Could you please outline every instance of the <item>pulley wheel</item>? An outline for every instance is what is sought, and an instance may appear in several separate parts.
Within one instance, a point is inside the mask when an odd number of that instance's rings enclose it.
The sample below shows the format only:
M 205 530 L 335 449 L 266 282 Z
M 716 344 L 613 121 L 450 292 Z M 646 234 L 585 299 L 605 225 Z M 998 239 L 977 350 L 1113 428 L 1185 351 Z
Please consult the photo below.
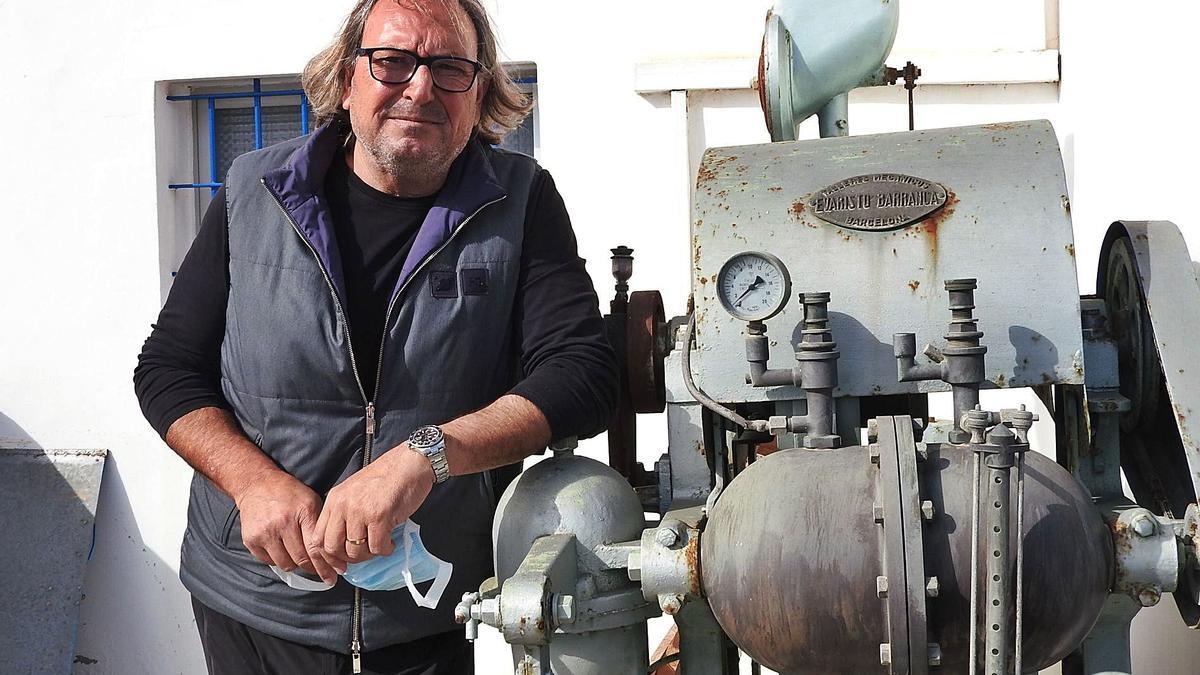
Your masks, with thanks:
M 1151 422 L 1157 410 L 1162 382 L 1161 369 L 1155 345 L 1154 333 L 1145 304 L 1145 298 L 1140 285 L 1135 261 L 1128 238 L 1121 237 L 1114 240 L 1108 251 L 1107 260 L 1101 262 L 1105 271 L 1105 283 L 1103 289 L 1112 334 L 1117 337 L 1120 392 L 1131 401 L 1131 409 L 1121 416 L 1121 430 L 1128 433 Z
M 665 410 L 664 344 L 666 327 L 664 309 L 659 291 L 635 291 L 630 294 L 628 303 L 626 332 L 627 350 L 627 374 L 630 398 L 634 411 L 638 413 L 656 413 Z
M 1196 498 L 1188 458 L 1176 417 L 1189 409 L 1183 399 L 1173 401 L 1167 386 L 1158 340 L 1169 342 L 1194 339 L 1193 335 L 1176 332 L 1158 336 L 1152 323 L 1146 285 L 1150 271 L 1135 251 L 1136 245 L 1153 238 L 1165 247 L 1172 233 L 1162 226 L 1152 227 L 1142 223 L 1117 223 L 1111 228 L 1099 261 L 1097 289 L 1104 294 L 1111 334 L 1116 341 L 1121 394 L 1130 400 L 1131 409 L 1120 416 L 1121 465 L 1136 503 L 1158 514 L 1181 518 Z M 1182 276 L 1194 279 L 1191 260 L 1182 249 L 1174 251 L 1179 256 L 1159 255 L 1154 259 L 1156 276 L 1166 279 L 1174 272 L 1187 272 Z M 1196 289 L 1177 285 L 1174 290 L 1178 307 L 1170 311 L 1185 311 L 1194 306 Z M 1189 392 L 1183 384 L 1184 370 L 1171 371 L 1171 376 L 1178 379 L 1176 395 Z

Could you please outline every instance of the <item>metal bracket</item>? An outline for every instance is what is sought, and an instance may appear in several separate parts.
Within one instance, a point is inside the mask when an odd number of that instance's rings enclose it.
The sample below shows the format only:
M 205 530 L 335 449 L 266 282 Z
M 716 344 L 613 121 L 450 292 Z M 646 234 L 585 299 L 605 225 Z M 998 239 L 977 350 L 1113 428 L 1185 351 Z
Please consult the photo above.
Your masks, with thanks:
M 889 634 L 889 642 L 881 645 L 881 664 L 886 665 L 893 674 L 926 675 L 929 671 L 930 653 L 928 639 L 926 604 L 927 582 L 924 561 L 921 502 L 919 492 L 916 449 L 912 420 L 909 416 L 878 417 L 878 457 L 879 469 L 877 489 L 882 507 L 884 566 L 885 575 L 877 579 L 877 593 L 886 600 Z

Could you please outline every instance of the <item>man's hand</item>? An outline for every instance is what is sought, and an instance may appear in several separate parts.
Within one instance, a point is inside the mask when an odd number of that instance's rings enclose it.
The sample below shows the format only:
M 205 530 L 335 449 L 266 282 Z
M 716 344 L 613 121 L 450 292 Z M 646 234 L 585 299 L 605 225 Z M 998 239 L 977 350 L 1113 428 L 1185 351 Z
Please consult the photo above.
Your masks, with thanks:
M 315 529 L 323 546 L 324 559 L 340 573 L 344 573 L 346 564 L 363 561 L 375 556 L 392 554 L 394 546 L 390 537 L 393 528 L 411 516 L 427 497 L 434 483 L 435 475 L 428 459 L 410 448 L 407 443 L 402 443 L 347 479 L 328 493 Z
M 243 542 L 256 559 L 288 571 L 299 568 L 318 575 L 328 583 L 337 579 L 321 552 L 322 541 L 315 527 L 316 518 L 321 509 L 321 499 L 310 488 L 282 470 L 244 434 L 232 414 L 220 408 L 208 407 L 195 410 L 176 420 L 168 430 L 166 441 L 184 460 L 234 500 L 241 512 Z
M 322 507 L 320 497 L 306 485 L 283 471 L 272 471 L 246 487 L 235 499 L 241 514 L 242 539 L 249 552 L 262 562 L 274 565 L 287 572 L 298 568 L 319 576 L 328 583 L 336 581 L 336 574 L 321 551 L 322 541 L 316 528 L 316 522 Z

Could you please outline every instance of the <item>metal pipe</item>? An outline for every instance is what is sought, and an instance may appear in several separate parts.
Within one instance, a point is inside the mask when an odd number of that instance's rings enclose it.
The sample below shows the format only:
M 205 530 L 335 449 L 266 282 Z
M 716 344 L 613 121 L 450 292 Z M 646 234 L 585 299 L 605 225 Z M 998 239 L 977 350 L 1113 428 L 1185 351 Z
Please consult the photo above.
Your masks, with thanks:
M 799 386 L 800 375 L 793 369 L 781 369 L 769 370 L 765 362 L 750 361 L 749 365 L 748 383 L 756 387 L 783 386 Z
M 848 136 L 848 93 L 842 93 L 835 96 L 825 103 L 818 112 L 819 132 L 821 138 Z
M 1023 675 L 1023 597 L 1024 593 L 1023 546 L 1024 532 L 1023 528 L 1024 500 L 1024 454 L 1026 448 L 1017 454 L 1016 461 L 1017 483 L 1016 570 L 1015 630 L 1014 671 L 1015 675 Z
M 800 386 L 801 380 L 801 374 L 798 369 L 778 369 L 772 370 L 768 368 L 769 354 L 769 344 L 764 323 L 760 321 L 750 321 L 747 327 L 747 334 L 745 340 L 746 356 L 749 372 L 746 382 L 756 387 L 779 386 Z
M 980 403 L 980 399 L 978 385 L 972 386 L 952 385 L 952 394 L 954 415 L 952 419 L 956 422 L 956 426 L 961 427 L 959 422 L 965 413 L 975 409 Z
M 769 426 L 766 420 L 747 420 L 732 410 L 723 406 L 710 397 L 703 393 L 695 383 L 690 361 L 691 345 L 695 331 L 695 316 L 693 312 L 689 316 L 682 354 L 682 368 L 685 386 L 693 398 L 704 407 L 744 428 L 765 432 L 769 432 Z
M 978 558 L 979 536 L 978 528 L 980 511 L 979 504 L 980 456 L 979 452 L 972 452 L 973 458 L 971 535 L 970 611 L 969 646 L 968 674 L 973 674 L 977 671 L 978 629 Z
M 1010 601 L 1012 588 L 1010 532 L 1011 505 L 1010 500 L 1010 471 L 1013 466 L 1013 443 L 1016 437 L 1006 426 L 998 425 L 987 436 L 988 500 L 986 566 L 987 571 L 985 617 L 985 673 L 1002 675 L 1009 672 L 1010 648 L 1012 644 L 1012 612 Z

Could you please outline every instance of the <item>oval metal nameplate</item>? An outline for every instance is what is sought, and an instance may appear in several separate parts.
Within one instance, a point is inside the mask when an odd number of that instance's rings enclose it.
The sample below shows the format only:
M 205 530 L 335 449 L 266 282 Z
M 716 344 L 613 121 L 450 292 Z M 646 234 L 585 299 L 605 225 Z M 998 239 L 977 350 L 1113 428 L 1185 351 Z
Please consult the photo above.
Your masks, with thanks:
M 901 174 L 881 173 L 850 177 L 821 190 L 810 199 L 809 206 L 812 213 L 824 221 L 850 229 L 874 231 L 890 230 L 908 226 L 929 216 L 946 204 L 947 190 L 936 182 Z

